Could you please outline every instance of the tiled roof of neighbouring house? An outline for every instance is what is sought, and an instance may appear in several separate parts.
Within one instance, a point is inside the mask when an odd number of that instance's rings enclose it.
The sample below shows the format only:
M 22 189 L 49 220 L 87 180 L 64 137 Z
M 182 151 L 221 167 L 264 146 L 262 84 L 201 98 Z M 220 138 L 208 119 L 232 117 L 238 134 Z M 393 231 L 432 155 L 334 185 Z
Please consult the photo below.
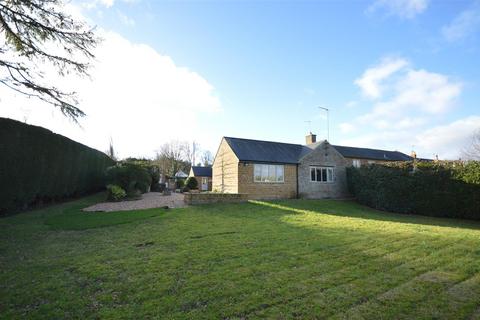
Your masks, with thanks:
M 407 161 L 412 160 L 412 157 L 398 151 L 391 151 L 375 149 L 341 146 L 333 145 L 334 148 L 345 157 L 350 158 L 370 159 L 374 160 L 397 161 Z
M 251 161 L 276 163 L 297 164 L 302 157 L 310 152 L 322 142 L 306 146 L 298 144 L 294 144 L 266 141 L 237 138 L 225 137 L 225 139 L 232 149 L 240 161 Z M 395 161 L 407 161 L 413 159 L 407 155 L 397 151 L 390 151 L 374 149 L 339 146 L 332 145 L 336 150 L 345 157 L 376 160 Z
M 212 167 L 210 166 L 205 167 L 197 166 L 192 166 L 192 169 L 194 176 L 208 177 L 212 177 Z

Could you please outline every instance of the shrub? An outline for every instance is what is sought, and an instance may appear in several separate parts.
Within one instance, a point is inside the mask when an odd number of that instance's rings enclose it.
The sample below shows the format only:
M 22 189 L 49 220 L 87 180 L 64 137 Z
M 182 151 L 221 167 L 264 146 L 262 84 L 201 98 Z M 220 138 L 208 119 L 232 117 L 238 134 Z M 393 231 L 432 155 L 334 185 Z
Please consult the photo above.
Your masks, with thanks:
M 410 162 L 398 163 L 385 163 L 381 165 L 374 165 L 358 168 L 348 168 L 347 173 L 347 179 L 350 190 L 359 202 L 378 209 L 404 213 L 412 213 L 432 216 L 476 219 L 480 221 L 480 166 L 478 162 L 463 163 L 458 161 L 456 162 L 441 162 L 437 163 L 429 162 L 414 163 Z
M 166 184 L 164 183 L 156 183 L 154 184 L 153 185 L 151 191 L 154 192 L 158 192 L 163 193 L 166 188 Z
M 109 184 L 111 185 L 107 185 L 107 200 L 110 201 L 119 201 L 123 200 L 126 196 L 127 195 L 124 189 L 117 185 L 113 185 Z
M 142 193 L 148 192 L 151 184 L 151 176 L 146 169 L 138 165 L 129 163 L 125 164 L 119 164 L 115 166 L 109 167 L 106 171 L 106 179 L 108 184 L 113 184 L 119 186 L 126 191 L 129 197 L 133 195 L 138 191 Z
M 193 177 L 188 177 L 185 183 L 185 186 L 189 188 L 190 189 L 197 189 L 198 187 L 198 183 L 197 179 Z
M 112 166 L 115 162 L 103 153 L 41 127 L 29 125 L 15 120 L 0 118 L 0 213 L 22 209 L 39 202 L 57 200 L 98 191 L 105 187 L 104 172 L 107 167 Z
M 176 189 L 182 189 L 185 183 L 186 182 L 182 179 L 178 179 L 180 180 L 176 180 L 175 185 L 176 185 Z

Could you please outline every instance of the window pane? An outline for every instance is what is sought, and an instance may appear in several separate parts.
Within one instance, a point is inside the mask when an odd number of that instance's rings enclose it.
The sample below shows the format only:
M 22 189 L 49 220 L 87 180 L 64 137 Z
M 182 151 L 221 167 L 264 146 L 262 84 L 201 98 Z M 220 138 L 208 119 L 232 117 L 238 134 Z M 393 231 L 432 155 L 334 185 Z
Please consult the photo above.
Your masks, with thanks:
M 321 178 L 321 168 L 316 168 L 316 181 L 322 181 Z
M 332 168 L 328 168 L 327 171 L 327 180 L 328 182 L 332 182 L 333 180 L 333 170 Z
M 268 166 L 262 164 L 261 167 L 261 181 L 265 182 L 268 176 Z
M 261 165 L 257 164 L 254 164 L 254 181 L 261 181 Z
M 325 182 L 327 181 L 327 172 L 326 168 L 322 168 L 322 181 Z
M 283 165 L 280 165 L 276 166 L 276 181 L 279 182 L 283 182 L 284 180 L 284 167 Z
M 315 170 L 317 169 L 313 168 L 309 168 L 311 169 L 311 181 L 315 181 L 316 179 Z

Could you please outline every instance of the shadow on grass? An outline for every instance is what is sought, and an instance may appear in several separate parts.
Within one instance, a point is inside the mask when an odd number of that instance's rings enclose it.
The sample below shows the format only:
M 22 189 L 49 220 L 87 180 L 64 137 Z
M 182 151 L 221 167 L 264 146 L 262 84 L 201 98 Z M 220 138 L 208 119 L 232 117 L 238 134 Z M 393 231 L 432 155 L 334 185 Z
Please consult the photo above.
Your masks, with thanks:
M 426 225 L 431 226 L 455 228 L 462 228 L 476 230 L 480 230 L 480 221 L 460 219 L 433 217 L 417 215 L 403 214 L 376 210 L 360 204 L 352 200 L 272 200 L 270 201 L 250 201 L 250 203 L 263 206 L 280 209 L 295 214 L 310 213 L 325 214 L 337 216 L 355 218 L 407 224 Z

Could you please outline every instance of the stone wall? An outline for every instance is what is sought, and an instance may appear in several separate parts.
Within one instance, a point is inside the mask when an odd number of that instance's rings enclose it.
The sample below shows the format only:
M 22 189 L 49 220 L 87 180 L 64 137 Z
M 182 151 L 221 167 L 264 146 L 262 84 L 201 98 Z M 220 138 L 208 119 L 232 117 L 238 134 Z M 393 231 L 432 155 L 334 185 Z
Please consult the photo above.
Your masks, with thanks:
M 226 141 L 223 138 L 217 152 L 214 162 L 212 166 L 212 190 L 224 193 L 238 193 L 238 163 L 239 163 L 238 159 Z
M 298 167 L 299 185 L 299 197 L 310 199 L 333 198 L 340 198 L 349 197 L 346 178 L 346 168 L 350 166 L 351 164 L 327 142 L 321 144 L 314 150 L 303 158 L 302 158 Z M 310 170 L 310 166 L 325 166 L 334 168 L 334 182 L 321 182 L 311 181 Z
M 240 162 L 238 165 L 238 192 L 244 194 L 249 194 L 250 199 L 274 199 L 297 198 L 297 180 L 296 165 L 284 165 L 284 183 L 254 182 L 254 163 L 246 162 L 247 163 Z
M 227 193 L 184 193 L 184 200 L 187 205 L 209 204 L 214 203 L 229 203 L 246 202 L 249 198 L 249 194 Z

